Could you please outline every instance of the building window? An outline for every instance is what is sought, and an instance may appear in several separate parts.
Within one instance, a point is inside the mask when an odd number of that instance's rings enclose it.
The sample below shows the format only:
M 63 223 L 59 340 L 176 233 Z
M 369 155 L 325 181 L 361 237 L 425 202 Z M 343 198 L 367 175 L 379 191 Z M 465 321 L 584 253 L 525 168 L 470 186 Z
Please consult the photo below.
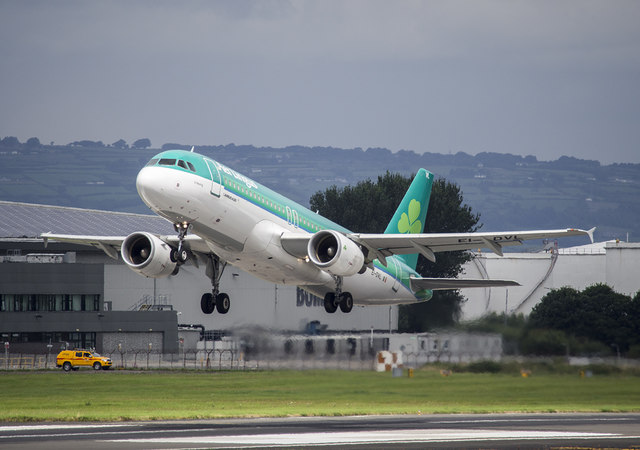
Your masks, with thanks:
M 55 311 L 56 309 L 56 296 L 54 295 L 47 295 L 47 311 Z
M 52 343 L 54 351 L 58 349 L 94 349 L 96 346 L 96 332 L 48 332 L 44 333 L 38 332 L 25 332 L 21 333 L 3 333 L 1 336 L 2 340 L 12 343 Z
M 68 295 L 64 295 L 62 307 L 62 311 L 71 311 L 72 309 L 72 296 L 67 294 Z
M 23 311 L 24 310 L 23 306 L 22 295 L 15 295 L 14 298 L 14 311 L 19 312 Z
M 57 311 L 100 311 L 101 301 L 100 302 L 101 294 L 95 294 L 89 295 L 55 294 L 0 294 L 0 312 L 33 312 L 46 311 L 50 312 Z

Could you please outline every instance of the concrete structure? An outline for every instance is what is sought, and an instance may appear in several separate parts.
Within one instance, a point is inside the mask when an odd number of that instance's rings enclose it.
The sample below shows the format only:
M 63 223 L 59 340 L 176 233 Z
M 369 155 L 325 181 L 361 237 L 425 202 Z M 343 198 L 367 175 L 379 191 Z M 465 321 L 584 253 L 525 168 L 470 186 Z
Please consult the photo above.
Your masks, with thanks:
M 569 286 L 580 290 L 597 283 L 603 283 L 612 287 L 617 292 L 632 296 L 640 290 L 640 278 L 637 271 L 640 266 L 640 243 L 630 243 L 615 241 L 609 241 L 564 249 L 552 248 L 546 252 L 536 253 L 505 253 L 502 258 L 491 253 L 477 253 L 472 261 L 465 265 L 463 277 L 476 278 L 512 279 L 517 281 L 523 286 L 504 288 L 476 289 L 465 290 L 464 295 L 469 299 L 463 306 L 463 320 L 472 320 L 492 312 L 522 313 L 526 316 L 549 290 Z

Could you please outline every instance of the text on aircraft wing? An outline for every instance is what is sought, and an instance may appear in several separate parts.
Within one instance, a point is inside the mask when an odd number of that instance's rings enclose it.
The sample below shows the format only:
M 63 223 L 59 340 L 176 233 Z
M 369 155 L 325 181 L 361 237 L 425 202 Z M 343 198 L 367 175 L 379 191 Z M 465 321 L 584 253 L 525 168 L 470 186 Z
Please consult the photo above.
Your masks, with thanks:
M 450 290 L 466 288 L 508 287 L 509 286 L 521 286 L 518 282 L 510 280 L 475 279 L 434 278 L 416 278 L 412 277 L 410 280 L 410 284 L 411 290 L 415 292 L 423 289 L 434 290 Z
M 371 250 L 378 256 L 382 255 L 384 257 L 396 254 L 405 254 L 420 253 L 431 261 L 435 261 L 435 253 L 439 252 L 465 250 L 481 248 L 488 248 L 498 255 L 502 255 L 502 246 L 520 245 L 524 240 L 530 240 L 572 236 L 587 235 L 593 241 L 593 229 L 587 231 L 578 229 L 559 229 L 557 230 L 546 230 L 499 232 L 451 233 L 405 234 L 348 234 L 349 238 Z

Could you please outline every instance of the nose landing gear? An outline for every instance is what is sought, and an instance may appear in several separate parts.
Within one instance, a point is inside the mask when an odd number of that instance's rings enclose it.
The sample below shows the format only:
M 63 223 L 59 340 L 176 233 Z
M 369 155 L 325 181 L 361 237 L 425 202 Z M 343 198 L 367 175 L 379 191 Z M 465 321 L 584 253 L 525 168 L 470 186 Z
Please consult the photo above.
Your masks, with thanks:
M 179 243 L 177 249 L 172 250 L 170 254 L 171 260 L 179 265 L 183 264 L 188 260 L 189 254 L 187 250 L 184 245 L 184 240 L 191 225 L 187 222 L 180 223 L 175 223 L 174 228 L 178 233 Z
M 209 254 L 206 270 L 206 275 L 211 279 L 212 285 L 212 291 L 202 295 L 200 303 L 201 309 L 204 314 L 212 314 L 216 309 L 221 314 L 226 314 L 230 308 L 230 298 L 228 294 L 219 292 L 219 285 L 221 277 L 227 264 L 226 262 L 221 263 L 219 257 L 213 254 Z M 190 223 L 186 222 L 178 222 L 174 224 L 174 228 L 178 235 L 178 247 L 170 252 L 170 259 L 176 263 L 175 275 L 178 271 L 180 266 L 184 264 L 190 257 L 190 252 L 184 244 L 187 233 L 192 227 Z M 193 262 L 197 264 L 197 260 Z

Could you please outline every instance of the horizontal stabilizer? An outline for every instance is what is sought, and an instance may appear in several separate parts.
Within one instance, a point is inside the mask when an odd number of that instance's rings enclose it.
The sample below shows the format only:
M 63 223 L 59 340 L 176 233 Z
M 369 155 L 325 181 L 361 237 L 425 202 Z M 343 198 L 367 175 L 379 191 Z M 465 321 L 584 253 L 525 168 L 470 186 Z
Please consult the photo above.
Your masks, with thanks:
M 425 289 L 432 290 L 452 290 L 466 288 L 508 287 L 509 286 L 521 286 L 518 282 L 510 280 L 476 279 L 435 278 L 410 278 L 410 286 L 412 291 L 414 292 Z

